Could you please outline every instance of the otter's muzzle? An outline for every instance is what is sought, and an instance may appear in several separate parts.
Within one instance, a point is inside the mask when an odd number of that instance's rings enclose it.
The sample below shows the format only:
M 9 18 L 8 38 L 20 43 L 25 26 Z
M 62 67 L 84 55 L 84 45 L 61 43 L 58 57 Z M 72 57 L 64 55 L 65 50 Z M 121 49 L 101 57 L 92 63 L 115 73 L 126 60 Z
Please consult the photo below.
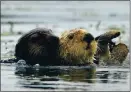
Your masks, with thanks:
M 85 41 L 89 44 L 94 40 L 94 38 L 89 32 L 87 35 L 86 33 L 83 39 Z

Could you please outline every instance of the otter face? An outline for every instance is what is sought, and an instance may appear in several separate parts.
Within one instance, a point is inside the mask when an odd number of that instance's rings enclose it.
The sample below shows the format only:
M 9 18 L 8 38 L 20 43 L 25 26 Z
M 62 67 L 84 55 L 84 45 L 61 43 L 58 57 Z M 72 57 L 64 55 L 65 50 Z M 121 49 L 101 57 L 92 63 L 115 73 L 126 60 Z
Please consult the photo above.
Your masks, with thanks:
M 39 54 L 46 56 L 50 54 L 50 53 L 54 53 L 54 51 L 58 48 L 59 42 L 59 38 L 53 35 L 45 33 L 39 32 L 36 33 L 31 35 L 28 42 L 28 46 L 29 48 L 30 54 L 37 55 L 41 55 Z
M 76 63 L 81 64 L 92 62 L 93 58 L 97 48 L 97 44 L 93 36 L 85 30 L 83 29 L 74 29 L 69 32 L 67 32 L 64 34 L 63 35 L 60 39 L 61 42 L 59 43 L 61 44 L 60 47 L 60 53 L 61 57 L 62 57 L 70 61 L 72 61 L 72 63 Z
M 43 40 L 46 40 L 46 35 L 38 33 L 36 33 L 32 34 L 29 38 L 28 43 L 28 49 L 30 50 L 28 50 L 30 54 L 35 55 L 33 56 L 37 55 L 35 56 L 40 55 L 44 53 L 44 55 L 48 55 L 47 50 L 45 47 L 47 43 L 48 42 Z

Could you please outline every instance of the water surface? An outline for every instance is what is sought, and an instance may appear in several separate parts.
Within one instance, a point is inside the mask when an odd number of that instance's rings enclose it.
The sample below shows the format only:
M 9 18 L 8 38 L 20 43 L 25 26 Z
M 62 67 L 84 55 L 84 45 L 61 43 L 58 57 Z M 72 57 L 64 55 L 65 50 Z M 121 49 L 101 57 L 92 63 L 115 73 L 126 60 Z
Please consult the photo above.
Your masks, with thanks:
M 70 66 L 66 66 L 48 67 L 44 67 L 39 70 L 35 69 L 37 70 L 28 69 L 26 73 L 17 73 L 16 75 L 15 71 L 16 65 L 14 64 L 2 64 L 1 67 L 1 90 L 4 91 L 46 91 L 129 91 L 129 83 L 130 79 L 129 74 L 130 76 L 129 69 L 130 68 L 111 67 L 110 67 L 101 68 L 97 67 L 95 72 L 95 68 L 87 67 Z

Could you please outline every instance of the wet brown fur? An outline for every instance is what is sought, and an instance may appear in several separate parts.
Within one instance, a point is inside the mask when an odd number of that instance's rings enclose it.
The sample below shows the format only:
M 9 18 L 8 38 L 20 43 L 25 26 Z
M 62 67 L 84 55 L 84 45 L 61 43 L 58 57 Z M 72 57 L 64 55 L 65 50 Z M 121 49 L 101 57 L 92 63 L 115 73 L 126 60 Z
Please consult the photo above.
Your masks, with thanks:
M 73 30 L 65 31 L 60 38 L 60 57 L 64 58 L 65 61 L 68 61 L 74 64 L 80 64 L 93 63 L 94 54 L 95 54 L 97 46 L 97 44 L 95 40 L 92 40 L 90 44 L 88 42 L 84 41 L 83 40 L 84 36 L 87 34 L 89 34 L 87 33 L 89 32 L 84 29 L 71 29 Z M 89 44 L 89 48 L 87 50 L 86 48 Z

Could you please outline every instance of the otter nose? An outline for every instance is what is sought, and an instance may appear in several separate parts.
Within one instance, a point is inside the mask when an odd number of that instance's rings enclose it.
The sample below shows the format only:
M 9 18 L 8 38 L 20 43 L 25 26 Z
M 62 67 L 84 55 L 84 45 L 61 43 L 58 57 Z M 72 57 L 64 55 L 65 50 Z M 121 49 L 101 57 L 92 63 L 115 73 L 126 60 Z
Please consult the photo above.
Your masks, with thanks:
M 83 39 L 85 41 L 89 43 L 93 40 L 94 40 L 94 37 L 89 33 L 85 35 Z

